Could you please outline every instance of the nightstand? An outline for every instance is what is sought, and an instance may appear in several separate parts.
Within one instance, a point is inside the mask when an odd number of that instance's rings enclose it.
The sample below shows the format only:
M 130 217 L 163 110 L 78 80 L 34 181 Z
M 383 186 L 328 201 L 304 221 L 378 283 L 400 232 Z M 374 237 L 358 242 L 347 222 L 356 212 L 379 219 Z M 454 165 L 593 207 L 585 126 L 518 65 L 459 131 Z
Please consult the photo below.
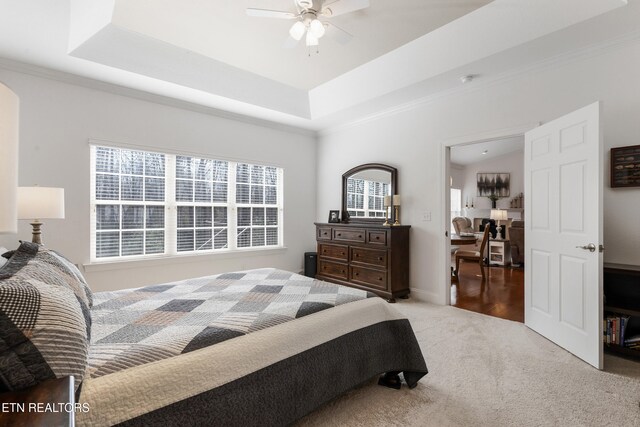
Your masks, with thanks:
M 0 426 L 9 427 L 59 426 L 71 427 L 75 426 L 74 406 L 75 408 L 74 378 L 72 376 L 63 378 L 47 380 L 38 385 L 25 390 L 13 392 L 0 393 Z
M 511 257 L 510 250 L 510 244 L 508 240 L 489 240 L 489 261 L 490 265 L 494 265 L 505 266 L 510 264 Z

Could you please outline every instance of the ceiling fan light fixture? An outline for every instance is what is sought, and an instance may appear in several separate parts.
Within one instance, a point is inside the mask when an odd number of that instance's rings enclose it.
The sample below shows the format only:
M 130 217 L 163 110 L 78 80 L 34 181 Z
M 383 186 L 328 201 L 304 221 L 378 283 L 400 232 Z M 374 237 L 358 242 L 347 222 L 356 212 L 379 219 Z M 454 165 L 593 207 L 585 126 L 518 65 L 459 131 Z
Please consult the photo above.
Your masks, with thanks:
M 318 39 L 322 37 L 325 33 L 325 28 L 322 22 L 321 22 L 317 19 L 313 19 L 310 24 L 309 31 L 314 37 Z
M 295 23 L 294 23 L 289 32 L 290 36 L 297 41 L 301 39 L 304 34 L 306 30 L 306 27 L 304 23 L 300 21 L 299 21 Z
M 319 45 L 319 41 L 318 38 L 313 35 L 311 31 L 308 31 L 306 37 L 306 46 L 310 47 L 311 46 L 317 46 Z

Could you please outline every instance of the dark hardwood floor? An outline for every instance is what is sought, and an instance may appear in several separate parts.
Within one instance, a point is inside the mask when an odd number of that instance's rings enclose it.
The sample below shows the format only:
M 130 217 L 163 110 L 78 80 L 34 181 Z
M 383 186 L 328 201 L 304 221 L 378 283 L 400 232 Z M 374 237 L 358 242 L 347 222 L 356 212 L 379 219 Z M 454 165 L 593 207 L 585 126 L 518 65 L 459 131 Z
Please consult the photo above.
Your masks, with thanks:
M 524 269 L 512 267 L 490 267 L 485 269 L 487 273 L 487 279 L 483 282 L 478 264 L 469 262 L 461 262 L 459 275 L 451 278 L 451 305 L 456 307 L 513 321 L 524 322 Z

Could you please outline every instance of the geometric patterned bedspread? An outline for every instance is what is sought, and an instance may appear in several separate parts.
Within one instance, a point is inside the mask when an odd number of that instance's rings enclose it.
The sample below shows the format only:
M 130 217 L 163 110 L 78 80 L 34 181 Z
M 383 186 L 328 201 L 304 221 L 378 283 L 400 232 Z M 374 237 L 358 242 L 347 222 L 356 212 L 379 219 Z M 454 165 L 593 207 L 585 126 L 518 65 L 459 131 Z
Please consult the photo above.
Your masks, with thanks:
M 146 363 L 152 362 L 195 350 L 339 305 L 376 296 L 369 292 L 316 280 L 290 272 L 269 268 L 229 273 L 146 287 L 110 292 L 94 293 L 94 304 L 92 310 L 92 332 L 88 373 L 89 377 L 97 377 Z

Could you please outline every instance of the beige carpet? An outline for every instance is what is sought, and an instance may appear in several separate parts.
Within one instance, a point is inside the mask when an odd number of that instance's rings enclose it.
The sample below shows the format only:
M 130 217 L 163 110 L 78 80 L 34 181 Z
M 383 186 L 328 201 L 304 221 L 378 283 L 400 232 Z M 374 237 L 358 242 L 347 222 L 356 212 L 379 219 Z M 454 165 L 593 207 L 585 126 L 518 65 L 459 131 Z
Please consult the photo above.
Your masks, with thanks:
M 411 391 L 404 384 L 402 390 L 387 389 L 370 382 L 333 401 L 301 420 L 299 426 L 575 426 L 640 426 L 640 362 L 605 355 L 605 371 L 598 371 L 530 330 L 522 324 L 482 315 L 451 307 L 402 300 L 396 307 L 410 319 L 431 372 Z

